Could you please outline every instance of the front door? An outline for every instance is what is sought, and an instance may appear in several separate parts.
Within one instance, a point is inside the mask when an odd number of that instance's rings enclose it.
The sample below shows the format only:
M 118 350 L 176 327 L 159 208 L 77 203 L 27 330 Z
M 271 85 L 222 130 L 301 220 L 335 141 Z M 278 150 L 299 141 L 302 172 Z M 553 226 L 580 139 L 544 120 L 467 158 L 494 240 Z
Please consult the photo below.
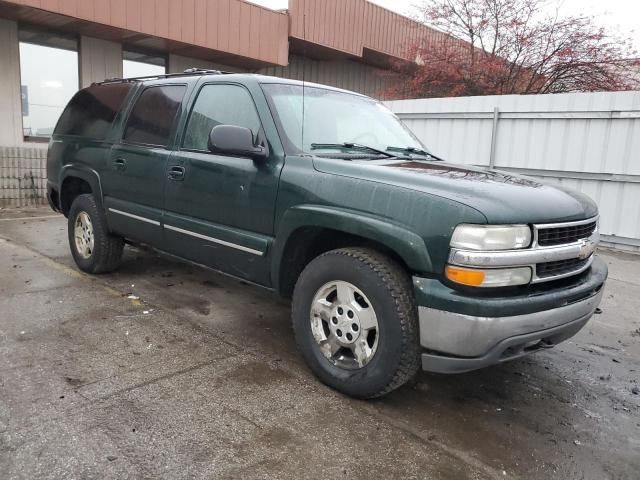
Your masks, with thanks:
M 165 192 L 165 240 L 171 252 L 234 275 L 262 284 L 269 284 L 267 253 L 273 234 L 274 214 L 279 176 L 282 166 L 281 157 L 271 154 L 268 159 L 259 161 L 246 158 L 214 154 L 208 151 L 208 136 L 213 127 L 220 124 L 234 125 L 250 128 L 255 138 L 262 137 L 262 125 L 251 94 L 245 87 L 234 84 L 210 83 L 202 86 L 198 93 L 187 123 L 181 146 L 170 158 L 167 167 L 167 184 Z
M 112 146 L 108 162 L 101 175 L 103 186 L 105 208 L 110 228 L 125 237 L 162 247 L 162 229 L 161 225 L 164 202 L 164 193 L 166 165 L 170 154 L 169 148 L 175 134 L 175 125 L 186 88 L 184 85 L 148 86 L 138 97 L 126 121 L 121 141 Z

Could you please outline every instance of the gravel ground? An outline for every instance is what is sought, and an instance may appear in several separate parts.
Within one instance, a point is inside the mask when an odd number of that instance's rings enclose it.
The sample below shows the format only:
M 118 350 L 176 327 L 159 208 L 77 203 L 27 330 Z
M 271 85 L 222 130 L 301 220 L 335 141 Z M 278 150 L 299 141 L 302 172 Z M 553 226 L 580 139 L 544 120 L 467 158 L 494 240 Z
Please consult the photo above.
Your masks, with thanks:
M 487 478 L 638 479 L 640 462 L 640 257 L 602 251 L 611 271 L 601 310 L 577 336 L 552 350 L 485 370 L 454 376 L 421 373 L 416 382 L 378 401 L 362 402 L 345 397 L 316 382 L 296 352 L 289 320 L 289 305 L 270 292 L 155 253 L 128 247 L 122 267 L 112 275 L 88 276 L 76 270 L 67 247 L 65 219 L 44 209 L 0 211 L 0 470 L 2 478 L 376 478 L 483 479 Z

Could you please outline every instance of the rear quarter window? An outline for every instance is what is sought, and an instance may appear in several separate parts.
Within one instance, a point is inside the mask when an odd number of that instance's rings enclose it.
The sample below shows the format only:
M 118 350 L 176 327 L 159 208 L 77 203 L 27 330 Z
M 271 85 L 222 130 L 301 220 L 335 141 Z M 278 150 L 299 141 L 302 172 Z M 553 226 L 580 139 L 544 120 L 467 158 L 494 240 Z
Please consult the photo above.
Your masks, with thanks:
M 63 112 L 53 133 L 57 135 L 72 135 L 101 140 L 105 139 L 118 112 L 121 108 L 127 95 L 133 86 L 127 83 L 118 83 L 120 84 L 94 85 L 79 91 L 75 94 Z
M 186 85 L 164 85 L 148 87 L 139 97 L 133 107 L 127 121 L 123 138 L 126 142 L 166 147 L 169 143 L 174 124 L 181 105 L 182 99 L 186 90 Z

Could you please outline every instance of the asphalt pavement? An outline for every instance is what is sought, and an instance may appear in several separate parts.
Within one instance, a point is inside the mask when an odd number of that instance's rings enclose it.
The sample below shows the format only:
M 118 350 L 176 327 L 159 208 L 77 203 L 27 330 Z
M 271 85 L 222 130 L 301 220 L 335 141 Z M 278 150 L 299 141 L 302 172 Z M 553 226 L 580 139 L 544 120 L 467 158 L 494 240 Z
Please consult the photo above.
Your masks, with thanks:
M 504 479 L 639 479 L 640 463 L 640 256 L 601 251 L 611 271 L 600 313 L 573 339 L 555 348 L 513 362 L 462 375 L 449 376 L 421 373 L 414 383 L 376 401 L 355 401 L 320 384 L 305 366 L 293 343 L 289 304 L 271 292 L 144 249 L 127 247 L 122 267 L 112 274 L 92 276 L 77 271 L 68 249 L 65 218 L 44 208 L 27 210 L 0 209 L 0 476 L 4 479 L 63 478 L 193 478 Z

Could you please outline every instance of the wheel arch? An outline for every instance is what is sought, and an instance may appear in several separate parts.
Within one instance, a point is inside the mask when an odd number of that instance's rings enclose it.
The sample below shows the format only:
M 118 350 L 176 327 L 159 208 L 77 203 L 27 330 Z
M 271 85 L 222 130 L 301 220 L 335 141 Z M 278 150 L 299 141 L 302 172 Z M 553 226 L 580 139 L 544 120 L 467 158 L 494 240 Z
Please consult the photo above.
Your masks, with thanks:
M 92 169 L 75 166 L 63 166 L 59 179 L 60 190 L 59 195 L 59 208 L 66 217 L 73 201 L 79 194 L 92 193 L 99 208 L 102 208 L 102 189 L 98 173 Z
M 418 271 L 427 272 L 432 270 L 432 262 L 425 243 L 419 235 L 405 227 L 392 221 L 346 209 L 312 205 L 292 207 L 282 217 L 273 247 L 272 262 L 272 283 L 277 291 L 285 297 L 290 297 L 297 278 L 308 262 L 324 252 L 338 248 L 353 246 L 364 246 L 376 249 L 388 255 L 409 271 Z

